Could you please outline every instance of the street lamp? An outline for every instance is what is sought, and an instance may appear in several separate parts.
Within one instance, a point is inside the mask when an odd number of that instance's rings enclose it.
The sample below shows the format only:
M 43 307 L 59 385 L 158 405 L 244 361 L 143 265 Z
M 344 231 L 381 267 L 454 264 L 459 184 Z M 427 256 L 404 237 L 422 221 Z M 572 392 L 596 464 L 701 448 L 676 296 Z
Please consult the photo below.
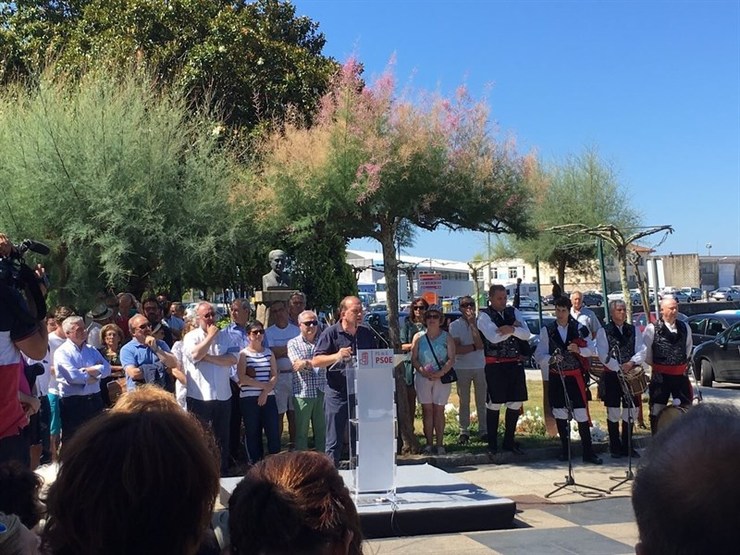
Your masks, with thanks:
M 711 252 L 712 244 L 710 243 L 708 243 L 705 245 L 708 251 L 708 256 L 711 256 Z

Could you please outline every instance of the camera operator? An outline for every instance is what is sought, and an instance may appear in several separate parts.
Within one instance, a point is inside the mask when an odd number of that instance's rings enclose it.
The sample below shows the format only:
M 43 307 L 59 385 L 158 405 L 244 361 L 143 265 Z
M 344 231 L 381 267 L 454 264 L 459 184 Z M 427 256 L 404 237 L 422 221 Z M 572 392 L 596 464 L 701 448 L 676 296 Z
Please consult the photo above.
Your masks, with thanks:
M 10 284 L 3 282 L 0 286 L 0 462 L 15 459 L 29 465 L 29 450 L 21 431 L 28 423 L 28 415 L 20 400 L 20 381 L 23 370 L 22 353 L 33 359 L 43 359 L 47 352 L 48 343 L 45 319 L 39 322 L 32 317 L 20 292 Z M 0 233 L 0 259 L 8 259 L 13 253 L 13 245 L 5 235 Z M 43 268 L 39 265 L 35 272 L 37 280 L 41 280 L 44 276 Z

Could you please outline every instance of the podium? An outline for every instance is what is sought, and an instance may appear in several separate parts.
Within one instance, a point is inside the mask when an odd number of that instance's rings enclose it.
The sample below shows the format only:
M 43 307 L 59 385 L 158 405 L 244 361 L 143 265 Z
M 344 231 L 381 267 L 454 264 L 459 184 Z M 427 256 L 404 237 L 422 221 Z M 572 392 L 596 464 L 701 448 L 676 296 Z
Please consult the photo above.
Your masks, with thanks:
M 371 350 L 358 350 L 354 364 L 347 368 L 347 388 L 349 396 L 350 423 L 355 433 L 350 436 L 350 463 L 351 480 L 348 486 L 355 496 L 371 493 L 395 495 L 396 487 L 396 413 L 394 397 L 395 383 L 393 374 L 394 368 L 394 352 L 390 349 L 375 349 Z

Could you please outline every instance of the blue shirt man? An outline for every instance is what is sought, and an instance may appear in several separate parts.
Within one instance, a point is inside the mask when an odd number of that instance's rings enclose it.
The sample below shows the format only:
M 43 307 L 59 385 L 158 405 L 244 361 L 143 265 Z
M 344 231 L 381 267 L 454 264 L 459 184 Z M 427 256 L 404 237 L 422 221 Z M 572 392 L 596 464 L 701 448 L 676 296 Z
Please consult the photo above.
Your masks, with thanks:
M 168 377 L 168 370 L 177 366 L 177 359 L 170 351 L 168 346 L 164 341 L 155 339 L 152 335 L 151 324 L 144 315 L 136 315 L 129 320 L 129 328 L 133 339 L 122 347 L 120 355 L 121 363 L 126 374 L 127 390 L 132 390 L 145 383 L 152 383 L 169 390 L 171 381 Z

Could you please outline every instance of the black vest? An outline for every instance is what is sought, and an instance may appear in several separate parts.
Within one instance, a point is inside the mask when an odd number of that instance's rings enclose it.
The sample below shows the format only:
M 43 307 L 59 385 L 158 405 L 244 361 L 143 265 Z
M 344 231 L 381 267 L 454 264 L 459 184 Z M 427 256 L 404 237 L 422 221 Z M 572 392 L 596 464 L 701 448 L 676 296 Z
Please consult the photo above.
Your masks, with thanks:
M 513 359 L 522 356 L 528 356 L 530 351 L 528 342 L 512 336 L 504 341 L 495 344 L 491 342 L 481 332 L 481 336 L 484 346 L 484 353 L 486 357 L 494 357 L 500 359 Z M 514 307 L 506 307 L 502 317 L 500 313 L 489 307 L 480 310 L 486 314 L 497 327 L 508 325 L 514 325 L 516 320 Z
M 545 326 L 548 332 L 549 354 L 554 355 L 557 350 L 562 355 L 563 359 L 559 366 L 563 371 L 579 369 L 583 370 L 583 365 L 579 356 L 567 350 L 567 345 L 573 341 L 580 338 L 579 331 L 579 327 L 584 327 L 571 317 L 568 323 L 566 342 L 563 341 L 558 330 L 558 326 L 557 321 L 551 322 Z
M 684 322 L 676 320 L 677 333 L 672 333 L 661 319 L 655 325 L 655 332 L 652 346 L 653 358 L 653 363 L 668 366 L 673 366 L 687 363 L 686 346 L 688 328 Z
M 625 323 L 622 327 L 621 333 L 618 327 L 612 322 L 603 327 L 604 328 L 609 347 L 609 356 L 617 360 L 620 365 L 630 360 L 635 355 L 635 327 L 631 324 Z

